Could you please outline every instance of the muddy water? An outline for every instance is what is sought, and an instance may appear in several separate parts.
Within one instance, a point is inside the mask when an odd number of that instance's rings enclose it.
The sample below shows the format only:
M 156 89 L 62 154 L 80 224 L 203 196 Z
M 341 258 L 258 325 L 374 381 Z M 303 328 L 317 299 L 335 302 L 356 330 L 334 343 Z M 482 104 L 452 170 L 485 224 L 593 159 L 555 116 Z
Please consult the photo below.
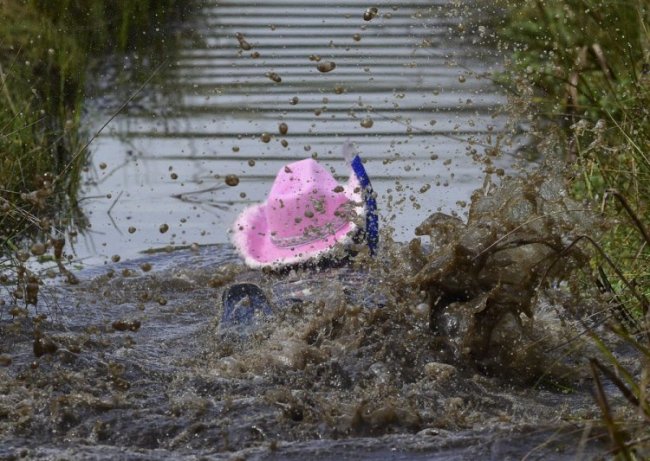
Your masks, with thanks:
M 473 163 L 505 121 L 492 115 L 505 99 L 488 81 L 465 69 L 483 73 L 498 59 L 473 41 L 488 29 L 463 30 L 467 8 L 413 1 L 379 5 L 378 15 L 364 22 L 365 7 L 341 1 L 326 7 L 288 0 L 273 2 L 208 2 L 188 27 L 194 33 L 153 86 L 138 97 L 96 140 L 84 199 L 92 230 L 76 243 L 80 284 L 43 286 L 38 307 L 0 317 L 0 458 L 184 459 L 570 459 L 602 452 L 601 431 L 583 422 L 598 418 L 581 358 L 594 352 L 575 336 L 581 327 L 575 317 L 593 314 L 594 302 L 587 307 L 573 299 L 569 284 L 582 255 L 570 255 L 551 269 L 551 263 L 571 237 L 593 223 L 578 205 L 567 200 L 559 181 L 540 175 L 499 188 L 483 178 L 484 163 Z M 358 259 L 352 266 L 278 274 L 246 270 L 227 243 L 229 223 L 243 206 L 262 199 L 281 164 L 314 154 L 343 177 L 348 174 L 339 153 L 343 140 L 356 141 L 379 193 L 385 231 L 377 260 Z M 270 299 L 275 315 L 244 336 L 220 323 L 222 289 L 237 280 L 257 282 Z M 422 244 L 407 243 L 423 220 L 436 210 L 464 212 L 458 201 L 469 201 L 472 190 L 478 188 L 465 221 L 438 213 L 417 229 Z M 133 88 L 126 83 L 102 95 L 103 119 Z M 310 299 L 292 303 L 282 296 L 288 285 L 309 283 Z M 200 243 L 189 249 L 143 255 L 145 248 Z M 240 177 L 236 187 L 224 184 L 227 173 Z M 330 73 L 317 70 L 321 62 L 336 62 Z M 121 255 L 122 263 L 103 264 L 112 255 Z M 287 123 L 287 135 L 278 133 L 281 122 Z
M 571 254 L 551 271 L 553 246 L 592 223 L 586 213 L 558 193 L 556 179 L 536 176 L 475 196 L 467 225 L 441 213 L 419 228 L 419 234 L 439 235 L 437 246 L 385 244 L 381 257 L 344 266 L 277 274 L 246 270 L 228 245 L 219 245 L 156 255 L 114 265 L 111 271 L 92 269 L 79 272 L 80 285 L 45 287 L 36 325 L 20 315 L 2 320 L 0 384 L 0 457 L 161 459 L 383 459 L 588 459 L 603 451 L 602 430 L 585 423 L 598 415 L 589 391 L 589 375 L 581 358 L 596 352 L 576 335 L 582 325 L 575 317 L 587 318 L 594 306 L 581 304 L 557 284 L 568 283 L 581 254 Z M 263 288 L 273 307 L 273 315 L 245 334 L 220 323 L 223 287 L 238 281 L 253 281 Z M 312 279 L 311 296 L 298 303 L 279 296 L 288 285 Z M 350 293 L 375 293 L 382 303 L 359 302 Z M 488 276 L 503 267 L 502 281 Z M 541 225 L 535 218 L 552 210 Z M 458 296 L 459 283 L 466 287 L 464 296 Z

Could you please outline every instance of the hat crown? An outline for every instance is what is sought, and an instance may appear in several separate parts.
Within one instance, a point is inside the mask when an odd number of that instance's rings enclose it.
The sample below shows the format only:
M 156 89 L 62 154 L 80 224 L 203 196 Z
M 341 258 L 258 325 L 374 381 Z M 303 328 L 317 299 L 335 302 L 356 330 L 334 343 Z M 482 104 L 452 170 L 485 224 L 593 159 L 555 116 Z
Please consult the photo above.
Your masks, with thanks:
M 267 200 L 266 217 L 270 238 L 277 246 L 288 247 L 302 244 L 334 234 L 351 220 L 350 211 L 352 207 L 345 207 L 350 201 L 331 173 L 314 160 L 310 158 L 289 164 L 282 168 L 276 177 Z

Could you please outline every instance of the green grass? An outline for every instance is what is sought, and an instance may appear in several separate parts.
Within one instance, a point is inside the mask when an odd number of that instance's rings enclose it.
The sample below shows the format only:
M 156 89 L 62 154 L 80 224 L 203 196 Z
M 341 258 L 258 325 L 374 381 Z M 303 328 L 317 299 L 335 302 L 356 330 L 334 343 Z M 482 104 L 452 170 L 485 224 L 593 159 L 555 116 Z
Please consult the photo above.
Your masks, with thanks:
M 606 190 L 613 189 L 619 191 L 646 227 L 650 221 L 650 25 L 650 7 L 645 0 L 538 0 L 530 2 L 513 4 L 503 36 L 513 49 L 511 74 L 507 78 L 513 87 L 526 89 L 534 88 L 529 105 L 538 120 L 557 122 L 560 127 L 560 150 L 572 169 L 574 195 L 599 203 L 609 215 L 619 220 L 601 242 L 608 254 L 614 254 L 624 273 L 650 295 L 650 250 L 617 201 L 608 200 Z M 540 131 L 544 137 L 551 128 L 547 123 Z M 614 287 L 621 288 L 621 282 L 613 278 Z
M 551 119 L 560 120 L 572 140 L 565 145 L 565 156 L 578 160 L 577 174 L 581 175 L 577 190 L 591 199 L 601 196 L 606 187 L 615 187 L 632 199 L 636 208 L 646 213 L 650 190 L 647 186 L 650 180 L 650 31 L 648 24 L 650 9 L 644 0 L 615 1 L 611 0 L 539 0 L 514 7 L 505 36 L 516 47 L 512 61 L 518 74 L 538 90 L 535 101 L 538 115 Z
M 63 232 L 74 220 L 79 221 L 76 203 L 81 168 L 86 158 L 82 149 L 88 137 L 80 128 L 80 115 L 88 70 L 94 59 L 106 53 L 136 50 L 156 56 L 159 50 L 170 42 L 169 21 L 181 19 L 189 4 L 178 0 L 0 0 L 0 255 L 8 255 L 16 248 L 24 245 L 25 238 L 39 232 L 43 239 L 57 230 Z
M 599 270 L 601 279 L 611 284 L 616 304 L 636 320 L 636 330 L 623 331 L 619 336 L 638 352 L 644 371 L 636 378 L 627 373 L 625 382 L 614 382 L 634 408 L 636 416 L 618 421 L 600 386 L 601 375 L 607 379 L 625 372 L 614 359 L 605 364 L 592 360 L 597 399 L 603 413 L 603 421 L 609 431 L 616 456 L 622 459 L 640 459 L 637 450 L 648 450 L 650 439 L 647 390 L 650 365 L 647 346 L 648 328 L 647 300 L 650 296 L 650 243 L 647 232 L 650 222 L 650 4 L 645 0 L 536 0 L 528 2 L 501 2 L 508 14 L 502 37 L 504 46 L 511 51 L 510 64 L 505 80 L 525 103 L 533 120 L 540 122 L 535 129 L 541 139 L 554 131 L 558 142 L 553 148 L 562 155 L 569 168 L 573 194 L 578 198 L 588 200 L 600 207 L 613 223 L 604 235 L 593 235 L 603 253 L 595 252 L 592 265 Z

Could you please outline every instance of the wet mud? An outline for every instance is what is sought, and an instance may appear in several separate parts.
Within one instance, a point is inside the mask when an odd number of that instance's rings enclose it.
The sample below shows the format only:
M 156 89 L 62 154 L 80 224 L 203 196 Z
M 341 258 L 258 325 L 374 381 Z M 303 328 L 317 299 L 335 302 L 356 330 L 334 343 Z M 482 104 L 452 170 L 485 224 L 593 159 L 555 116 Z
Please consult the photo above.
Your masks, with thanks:
M 560 181 L 538 174 L 499 185 L 487 184 L 474 194 L 467 220 L 437 213 L 418 226 L 419 237 L 407 244 L 396 244 L 384 233 L 378 258 L 371 258 L 362 251 L 348 264 L 276 272 L 247 270 L 228 246 L 202 247 L 155 256 L 79 273 L 80 284 L 43 286 L 38 307 L 12 318 L 4 307 L 0 321 L 0 440 L 0 457 L 163 459 L 206 457 L 216 459 L 491 459 L 572 459 L 604 452 L 603 431 L 584 422 L 598 418 L 583 357 L 596 351 L 577 334 L 600 304 L 575 296 L 572 279 L 587 262 L 578 247 L 565 255 L 562 250 L 580 233 L 597 226 L 592 212 L 566 198 Z M 223 289 L 242 281 L 258 283 L 269 299 L 274 311 L 245 332 L 221 323 Z

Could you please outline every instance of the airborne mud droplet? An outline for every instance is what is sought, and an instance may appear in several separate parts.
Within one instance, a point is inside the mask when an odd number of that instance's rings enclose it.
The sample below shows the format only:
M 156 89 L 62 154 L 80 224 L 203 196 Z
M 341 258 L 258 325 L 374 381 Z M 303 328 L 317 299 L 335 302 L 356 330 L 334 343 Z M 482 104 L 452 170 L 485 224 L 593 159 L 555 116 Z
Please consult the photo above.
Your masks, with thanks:
M 261 141 L 265 143 L 266 143 L 270 142 L 271 138 L 271 136 L 269 133 L 265 132 L 260 136 Z
M 322 73 L 327 73 L 333 71 L 336 67 L 336 63 L 332 61 L 327 61 L 329 62 L 323 62 L 319 64 L 318 63 L 317 69 Z
M 246 40 L 243 34 L 237 32 L 236 37 L 239 42 L 240 48 L 243 50 L 247 51 L 252 49 L 252 46 Z
M 279 133 L 282 135 L 286 135 L 288 131 L 288 125 L 284 122 L 283 122 L 279 124 L 278 129 Z
M 364 21 L 370 21 L 375 18 L 378 14 L 378 8 L 374 7 L 370 7 L 364 12 L 363 17 Z
M 169 229 L 169 228 L 168 224 L 161 224 L 159 228 L 160 233 L 166 233 Z
M 40 256 L 44 254 L 46 250 L 46 248 L 44 244 L 39 242 L 38 243 L 34 243 L 31 247 L 30 252 L 35 256 Z
M 240 181 L 239 177 L 237 175 L 233 174 L 228 174 L 225 179 L 225 183 L 229 186 L 233 187 L 238 185 Z
M 279 74 L 278 74 L 274 72 L 269 72 L 265 74 L 269 79 L 277 83 L 281 83 L 282 81 L 282 79 Z
M 369 117 L 367 117 L 362 120 L 361 119 L 360 125 L 364 128 L 368 129 L 372 127 L 374 125 L 374 121 Z

